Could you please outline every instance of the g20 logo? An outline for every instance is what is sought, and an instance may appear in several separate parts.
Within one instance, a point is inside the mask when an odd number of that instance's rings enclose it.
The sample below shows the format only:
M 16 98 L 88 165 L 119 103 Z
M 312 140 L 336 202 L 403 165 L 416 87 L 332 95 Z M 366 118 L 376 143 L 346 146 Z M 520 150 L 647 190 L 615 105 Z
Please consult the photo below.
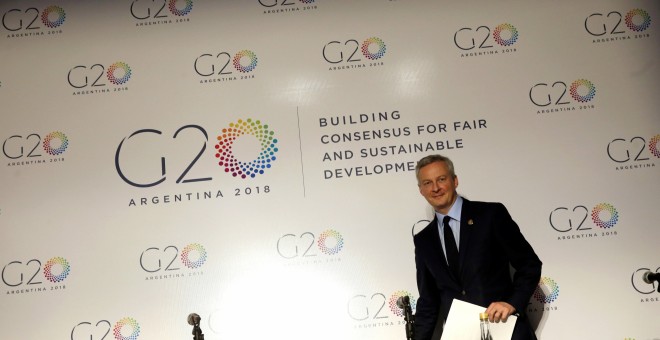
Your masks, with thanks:
M 58 283 L 64 281 L 68 276 L 71 270 L 69 262 L 64 257 L 53 257 L 47 261 L 43 266 L 40 260 L 36 259 L 32 259 L 24 263 L 20 261 L 12 261 L 3 267 L 1 277 L 4 284 L 10 287 L 17 287 L 23 285 L 38 285 L 43 283 L 38 273 L 43 270 L 43 277 L 52 283 Z
M 625 28 L 626 26 L 630 31 L 639 32 L 645 31 L 651 25 L 651 18 L 647 11 L 643 9 L 632 9 L 626 13 L 625 18 L 619 11 L 612 11 L 605 15 L 601 13 L 594 13 L 588 16 L 585 20 L 584 26 L 586 31 L 593 36 L 602 36 L 608 34 L 612 35 L 626 33 Z M 625 23 L 625 27 L 622 23 Z
M 344 238 L 339 232 L 329 229 L 322 232 L 317 239 L 313 233 L 309 232 L 305 232 L 299 235 L 291 234 L 286 234 L 279 238 L 277 242 L 277 251 L 280 256 L 287 259 L 291 259 L 301 257 L 305 258 L 318 256 L 317 249 L 327 255 L 334 255 L 340 252 L 344 246 Z M 317 247 L 314 247 L 315 243 Z
M 233 177 L 252 178 L 264 173 L 276 159 L 275 155 L 279 150 L 277 146 L 278 140 L 274 137 L 274 133 L 267 124 L 263 124 L 258 120 L 249 119 L 245 120 L 240 119 L 235 123 L 230 123 L 229 127 L 222 129 L 222 134 L 215 137 L 218 142 L 215 146 L 217 163 L 226 173 L 230 173 Z M 118 174 L 127 184 L 137 187 L 145 188 L 155 186 L 164 182 L 167 178 L 167 164 L 165 156 L 160 155 L 160 174 L 154 173 L 154 178 L 147 182 L 140 182 L 130 179 L 124 168 L 121 155 L 124 147 L 128 144 L 134 149 L 151 143 L 155 149 L 163 149 L 155 147 L 160 143 L 160 137 L 163 133 L 159 130 L 151 129 L 142 129 L 134 132 L 119 143 L 115 156 L 115 166 Z M 191 161 L 175 180 L 177 184 L 212 180 L 212 177 L 203 177 L 189 178 L 189 173 L 206 150 L 209 137 L 207 131 L 199 125 L 186 125 L 176 130 L 171 139 L 176 139 L 181 134 L 188 131 L 196 133 L 199 137 L 197 143 L 198 153 L 191 153 L 190 157 Z M 261 147 L 260 153 L 255 160 L 239 160 L 234 149 L 235 143 L 249 136 L 257 139 Z M 153 162 L 154 157 L 147 155 L 142 155 L 138 158 L 151 160 L 153 165 L 159 162 Z M 152 166 L 144 166 L 148 168 L 156 168 Z M 134 166 L 130 168 L 141 168 Z
M 283 1 L 277 0 L 258 0 L 258 1 L 262 6 L 267 7 L 273 7 L 278 5 L 281 6 L 288 6 L 295 5 L 297 1 L 293 0 L 281 0 Z M 310 4 L 315 2 L 315 0 L 299 0 L 300 3 L 306 4 Z
M 640 268 L 633 272 L 631 276 L 631 283 L 634 289 L 641 294 L 651 294 L 657 291 L 655 280 L 650 284 L 644 281 L 643 277 L 646 272 L 653 272 L 657 273 L 660 272 L 660 267 L 657 267 L 654 272 L 651 268 Z
M 203 54 L 196 59 L 194 63 L 195 72 L 199 75 L 205 77 L 217 75 L 227 75 L 232 74 L 231 68 L 229 66 L 230 62 L 233 65 L 234 69 L 242 73 L 248 73 L 252 71 L 256 68 L 258 60 L 256 54 L 249 50 L 241 50 L 232 56 L 226 52 L 221 52 L 214 56 L 211 54 Z
M 508 23 L 504 23 L 495 27 L 493 31 L 487 26 L 480 26 L 475 29 L 466 27 L 462 28 L 455 32 L 454 37 L 454 43 L 459 49 L 467 51 L 475 48 L 482 49 L 492 48 L 495 45 L 492 45 L 491 37 L 499 46 L 507 47 L 515 44 L 519 36 L 518 30 L 512 25 Z
M 595 85 L 590 81 L 586 79 L 579 79 L 572 82 L 569 88 L 564 81 L 557 81 L 550 85 L 547 83 L 538 83 L 531 87 L 529 93 L 529 98 L 534 105 L 541 107 L 552 105 L 563 105 L 570 104 L 570 100 L 566 95 L 567 91 L 576 102 L 585 103 L 591 101 L 594 97 L 596 93 Z
M 89 86 L 94 87 L 101 87 L 106 86 L 103 75 L 111 83 L 115 85 L 122 85 L 129 81 L 129 80 L 132 75 L 132 69 L 126 62 L 115 62 L 106 69 L 102 64 L 95 64 L 89 67 L 81 65 L 76 66 L 69 70 L 67 78 L 69 84 L 73 87 L 79 89 Z
M 612 161 L 619 163 L 625 163 L 631 161 L 635 162 L 646 161 L 650 159 L 646 153 L 647 147 L 646 141 L 643 137 L 637 136 L 629 140 L 622 138 L 617 138 L 608 143 L 607 150 L 607 154 Z M 650 137 L 648 144 L 648 151 L 655 157 L 660 158 L 660 151 L 657 144 L 660 142 L 660 134 Z
M 360 44 L 357 40 L 353 39 L 346 40 L 345 42 L 335 41 L 331 41 L 324 46 L 322 52 L 323 57 L 328 63 L 335 64 L 343 62 L 358 62 L 361 61 L 359 50 L 363 56 L 370 60 L 376 60 L 382 58 L 387 50 L 386 45 L 383 40 L 377 37 L 369 37 Z
M 162 249 L 155 247 L 148 248 L 141 253 L 139 262 L 142 269 L 147 272 L 152 273 L 158 272 L 162 270 L 167 271 L 172 271 L 182 269 L 175 264 L 177 258 L 180 258 L 180 262 L 188 268 L 193 269 L 201 267 L 205 262 L 207 258 L 207 253 L 204 247 L 197 243 L 193 243 L 184 247 L 179 257 L 179 249 L 173 245 L 167 246 Z
M 125 143 L 131 142 L 135 143 L 139 141 L 146 143 L 145 139 L 153 141 L 153 137 L 162 135 L 161 131 L 153 129 L 142 129 L 132 133 L 121 141 L 117 148 L 115 156 L 115 167 L 120 177 L 127 183 L 133 186 L 145 188 L 155 186 L 165 181 L 167 177 L 166 158 L 162 156 L 160 158 L 160 164 L 161 170 L 159 178 L 147 183 L 139 183 L 128 178 L 122 169 L 120 158 L 121 153 Z M 207 181 L 212 179 L 212 177 L 196 178 L 185 178 L 188 173 L 199 159 L 206 149 L 206 144 L 208 141 L 208 135 L 205 129 L 197 125 L 187 125 L 180 128 L 173 134 L 172 138 L 175 139 L 184 131 L 189 130 L 196 131 L 204 137 L 200 142 L 200 147 L 199 151 L 194 157 L 191 162 L 183 172 L 177 178 L 176 183 L 187 183 L 192 182 Z M 143 158 L 147 160 L 147 155 Z
M 24 137 L 20 135 L 14 135 L 6 139 L 3 143 L 3 153 L 7 158 L 14 159 L 18 159 L 24 157 L 32 158 L 35 157 L 41 157 L 42 155 L 39 151 L 39 145 L 41 145 L 43 150 L 47 153 L 54 156 L 60 155 L 64 153 L 68 147 L 69 143 L 68 137 L 63 133 L 59 131 L 55 131 L 50 133 L 42 140 L 39 134 L 34 133 Z
M 66 16 L 65 10 L 58 6 L 50 6 L 40 12 L 37 8 L 32 7 L 24 10 L 18 9 L 11 9 L 4 13 L 2 17 L 2 26 L 9 31 L 30 30 L 40 29 L 39 20 L 48 28 L 56 28 L 60 26 L 64 23 Z
M 130 10 L 131 14 L 134 18 L 139 20 L 154 19 L 160 19 L 168 17 L 166 6 L 171 14 L 178 16 L 186 16 L 191 12 L 193 5 L 193 0 L 161 0 L 162 4 L 157 4 L 157 1 L 153 0 L 135 0 L 131 3 Z
M 92 323 L 85 321 L 80 323 L 73 327 L 70 337 L 71 340 L 105 340 L 110 334 L 112 331 L 112 338 L 116 340 L 137 340 L 140 334 L 141 328 L 138 322 L 133 318 L 129 317 L 125 317 L 117 321 L 113 326 L 109 320 L 101 320 L 92 325 Z
M 559 285 L 552 279 L 548 277 L 541 277 L 540 281 L 535 290 L 533 294 L 533 298 L 541 303 L 548 304 L 556 301 L 558 297 L 559 293 Z
M 409 296 L 411 307 L 414 310 L 416 306 L 416 300 L 413 295 L 406 291 L 396 291 L 388 298 L 384 293 L 375 293 L 370 296 L 364 295 L 354 295 L 348 302 L 347 309 L 349 317 L 356 321 L 387 319 L 392 315 L 403 316 L 404 312 L 402 309 L 397 306 L 397 300 L 402 296 Z M 390 314 L 388 312 L 388 307 L 389 307 Z
M 619 219 L 619 214 L 615 207 L 608 203 L 600 203 L 590 211 L 583 205 L 576 206 L 571 209 L 564 207 L 559 207 L 553 210 L 549 216 L 549 221 L 552 228 L 559 232 L 568 232 L 572 230 L 581 231 L 591 230 L 592 228 L 584 223 L 590 215 L 595 225 L 602 229 L 608 229 L 614 227 Z

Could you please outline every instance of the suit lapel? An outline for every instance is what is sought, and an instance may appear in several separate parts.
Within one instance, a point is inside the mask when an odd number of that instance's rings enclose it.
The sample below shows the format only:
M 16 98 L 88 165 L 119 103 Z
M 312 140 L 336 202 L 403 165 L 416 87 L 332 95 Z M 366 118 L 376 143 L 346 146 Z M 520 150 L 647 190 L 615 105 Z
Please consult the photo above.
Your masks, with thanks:
M 442 245 L 440 241 L 440 236 L 437 215 L 433 220 L 429 226 L 431 233 L 431 237 L 427 239 L 431 243 L 428 249 L 432 252 L 432 256 L 436 257 L 436 261 L 449 273 L 449 267 L 448 267 L 446 258 L 442 249 Z
M 423 253 L 424 257 L 429 259 L 428 264 L 432 272 L 437 273 L 439 282 L 441 282 L 446 285 L 453 286 L 453 289 L 460 291 L 461 287 L 459 280 L 453 277 L 447 263 L 442 247 L 438 225 L 438 220 L 436 216 L 431 223 L 424 229 L 420 232 L 418 240 L 423 243 L 419 244 L 420 249 Z M 421 235 L 423 233 L 426 235 Z M 442 278 L 443 276 L 447 278 Z
M 440 239 L 441 236 L 439 230 L 437 216 L 429 226 L 431 234 L 431 237 L 426 239 L 429 243 L 426 249 L 429 249 L 430 253 L 428 256 L 435 258 L 435 262 L 440 266 L 447 277 L 450 278 L 455 286 L 455 289 L 460 289 L 460 278 L 455 278 L 448 266 L 447 262 L 442 246 Z M 459 249 L 459 261 L 461 257 Z M 463 232 L 460 233 L 463 235 Z
M 461 210 L 460 233 L 459 258 L 459 266 L 461 270 L 460 276 L 463 277 L 463 269 L 465 266 L 466 260 L 470 251 L 470 243 L 469 241 L 473 226 L 476 222 L 475 221 L 473 209 L 470 201 L 464 198 L 463 199 L 463 204 Z

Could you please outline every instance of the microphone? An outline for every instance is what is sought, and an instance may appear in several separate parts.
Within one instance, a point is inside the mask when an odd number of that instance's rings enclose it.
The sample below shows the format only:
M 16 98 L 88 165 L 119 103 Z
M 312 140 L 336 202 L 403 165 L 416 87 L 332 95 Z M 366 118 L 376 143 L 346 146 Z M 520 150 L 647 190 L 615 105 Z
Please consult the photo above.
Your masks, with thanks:
M 406 308 L 406 306 L 410 306 L 410 303 L 409 296 L 405 295 L 404 296 L 400 296 L 397 300 L 396 303 L 399 308 L 405 310 Z
M 644 276 L 642 278 L 644 282 L 648 284 L 652 284 L 654 280 L 655 281 L 660 282 L 660 273 L 655 273 L 650 271 L 646 271 L 643 275 Z
M 196 326 L 194 325 L 199 325 L 201 318 L 198 314 L 194 313 L 192 313 L 188 315 L 187 320 L 188 324 L 191 325 Z
M 199 315 L 195 313 L 192 313 L 188 315 L 187 320 L 188 324 L 193 326 L 192 334 L 193 336 L 193 340 L 204 340 L 204 336 L 200 327 L 199 326 L 201 319 Z
M 406 295 L 399 297 L 396 302 L 397 306 L 404 311 L 404 319 L 406 323 L 405 326 L 406 336 L 407 340 L 412 340 L 414 337 L 414 321 L 415 323 L 414 317 L 410 303 L 410 297 Z

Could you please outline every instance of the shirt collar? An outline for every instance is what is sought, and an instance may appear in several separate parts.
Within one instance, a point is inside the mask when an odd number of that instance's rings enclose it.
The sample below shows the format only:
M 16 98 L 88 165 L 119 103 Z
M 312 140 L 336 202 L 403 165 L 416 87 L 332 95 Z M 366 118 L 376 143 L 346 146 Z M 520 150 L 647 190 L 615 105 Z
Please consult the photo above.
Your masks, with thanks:
M 460 216 L 461 216 L 463 200 L 461 196 L 457 196 L 456 200 L 450 209 L 447 215 L 444 215 L 437 212 L 435 214 L 439 221 L 443 220 L 444 216 L 448 216 L 457 221 L 460 223 Z

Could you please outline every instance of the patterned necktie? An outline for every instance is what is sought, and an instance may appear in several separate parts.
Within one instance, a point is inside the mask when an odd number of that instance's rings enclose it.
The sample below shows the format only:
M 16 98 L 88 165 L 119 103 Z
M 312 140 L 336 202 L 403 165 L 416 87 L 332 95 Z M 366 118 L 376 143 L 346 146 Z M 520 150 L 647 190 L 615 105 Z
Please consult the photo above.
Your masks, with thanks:
M 446 215 L 443 220 L 444 230 L 444 239 L 446 255 L 448 263 L 450 270 L 457 280 L 459 277 L 459 261 L 458 250 L 452 229 L 449 225 L 449 222 L 452 218 Z

